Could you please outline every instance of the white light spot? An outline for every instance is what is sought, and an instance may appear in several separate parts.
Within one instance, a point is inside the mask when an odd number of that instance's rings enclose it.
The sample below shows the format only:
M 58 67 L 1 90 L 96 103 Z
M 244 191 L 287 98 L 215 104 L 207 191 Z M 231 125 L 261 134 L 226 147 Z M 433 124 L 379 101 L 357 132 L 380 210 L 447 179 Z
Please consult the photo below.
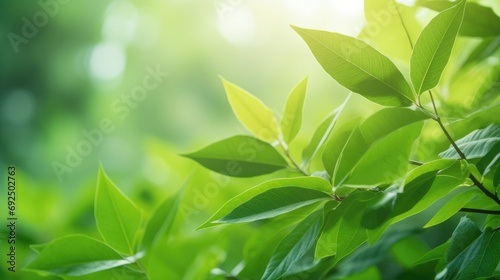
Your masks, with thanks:
M 120 76 L 124 70 L 125 64 L 125 53 L 124 49 L 121 45 L 114 43 L 108 43 L 110 42 L 97 45 L 92 51 L 90 59 L 90 70 L 93 76 L 101 80 L 111 80 L 116 78 Z
M 137 19 L 138 17 L 136 9 L 130 2 L 118 0 L 111 3 L 108 8 L 106 12 L 105 19 L 103 26 L 103 37 L 108 41 L 114 41 L 124 43 L 128 43 L 133 39 L 135 32 L 137 24 Z
M 218 27 L 221 34 L 226 40 L 232 43 L 237 44 L 246 43 L 251 41 L 253 37 L 255 26 L 254 18 L 250 10 L 243 6 L 241 6 L 231 11 L 226 13 L 224 17 L 219 19 Z

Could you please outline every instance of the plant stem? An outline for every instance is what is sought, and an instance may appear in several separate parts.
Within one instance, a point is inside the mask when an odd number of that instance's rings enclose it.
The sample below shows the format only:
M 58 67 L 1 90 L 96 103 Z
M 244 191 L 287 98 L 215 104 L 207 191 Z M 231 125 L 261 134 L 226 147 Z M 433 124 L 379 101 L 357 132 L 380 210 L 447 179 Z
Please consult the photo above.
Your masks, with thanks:
M 465 208 L 461 208 L 460 211 L 463 212 L 474 213 L 489 214 L 496 215 L 500 215 L 500 211 L 496 210 L 487 210 L 481 209 Z
M 433 95 L 431 90 L 428 90 L 435 115 L 433 118 L 439 125 L 441 129 L 444 133 L 451 144 L 460 157 L 462 159 L 468 161 L 465 155 L 455 142 L 442 122 L 437 109 Z M 482 192 L 493 200 L 500 206 L 500 200 L 497 195 L 492 193 L 486 189 L 482 183 L 472 174 L 470 174 L 469 177 L 473 182 Z M 403 29 L 404 29 L 407 36 L 412 49 L 414 48 L 411 38 L 408 31 L 395 0 L 393 0 L 398 12 L 402 25 Z M 418 95 L 416 106 L 420 107 L 421 109 L 425 110 L 420 103 L 419 99 L 420 95 Z M 415 162 L 409 161 L 413 164 L 417 164 L 419 162 Z
M 296 169 L 304 175 L 307 176 L 311 175 L 309 174 L 296 163 L 294 159 L 290 155 L 288 146 L 284 141 L 280 139 L 279 141 L 279 145 L 283 148 L 284 153 L 291 163 L 295 169 Z
M 423 165 L 424 163 L 417 161 L 414 160 L 410 160 L 410 164 L 411 164 L 419 166 Z
M 467 160 L 466 156 L 453 139 L 442 122 L 437 110 L 437 109 L 433 96 L 431 89 L 429 92 L 433 108 L 435 113 L 435 117 L 434 119 L 439 125 L 441 129 L 444 133 L 451 144 L 462 160 Z M 487 190 L 481 182 L 471 173 L 469 177 L 472 181 L 482 192 L 493 200 L 498 204 L 500 205 L 500 199 L 494 194 Z

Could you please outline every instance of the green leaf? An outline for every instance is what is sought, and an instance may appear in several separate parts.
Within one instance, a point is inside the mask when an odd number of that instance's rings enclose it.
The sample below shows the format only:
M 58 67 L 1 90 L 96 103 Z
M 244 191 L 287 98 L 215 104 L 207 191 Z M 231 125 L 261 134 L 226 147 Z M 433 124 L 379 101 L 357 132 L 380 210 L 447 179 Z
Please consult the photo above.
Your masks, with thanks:
M 274 147 L 267 143 L 249 136 L 233 136 L 210 145 L 196 152 L 184 156 L 192 159 L 209 169 L 222 174 L 235 177 L 249 177 L 268 174 L 286 167 L 287 163 L 285 160 Z
M 149 252 L 152 246 L 154 246 L 162 236 L 168 234 L 174 222 L 185 188 L 182 188 L 177 194 L 164 200 L 155 211 L 153 215 L 147 224 L 144 235 L 143 239 L 142 244 L 146 252 Z
M 493 180 L 493 186 L 496 188 L 500 186 L 500 165 L 496 168 Z
M 403 61 L 409 61 L 412 49 L 407 33 L 408 33 L 413 43 L 421 30 L 420 24 L 417 20 L 416 16 L 418 7 L 414 6 L 408 6 L 400 4 L 392 0 L 364 0 L 364 11 L 366 22 L 364 29 L 357 37 L 374 46 L 383 53 L 387 54 L 392 58 L 397 58 Z M 404 20 L 404 26 L 402 23 L 398 11 Z
M 472 243 L 474 242 L 474 240 L 480 236 L 481 232 L 473 222 L 467 217 L 462 217 L 459 224 L 453 233 L 450 242 L 450 246 L 448 250 L 446 258 L 449 263 L 454 259 Z
M 310 141 L 304 149 L 302 157 L 302 165 L 306 166 L 310 161 L 322 148 L 326 142 L 335 126 L 338 120 L 340 115 L 345 107 L 350 98 L 351 95 L 349 94 L 342 104 L 337 108 L 328 116 L 322 122 L 316 130 L 313 135 Z
M 393 209 L 397 197 L 396 193 L 391 191 L 392 192 L 380 192 L 375 195 L 377 201 L 366 208 L 363 214 L 361 221 L 361 225 L 366 228 L 370 229 L 374 229 L 378 227 L 384 223 L 389 216 Z
M 465 155 L 468 159 L 479 158 L 485 156 L 500 140 L 500 125 L 491 124 L 487 128 L 475 130 L 466 136 L 455 142 L 460 149 Z M 440 157 L 445 158 L 459 158 L 459 156 L 455 149 L 451 145 L 449 149 L 439 154 Z
M 409 166 L 409 158 L 412 151 L 413 144 L 420 134 L 423 123 L 416 123 L 404 127 L 390 134 L 372 145 L 356 164 L 351 171 L 347 178 L 339 182 L 343 185 L 351 187 L 372 187 L 390 183 L 397 179 L 402 177 L 407 173 Z
M 409 85 L 401 73 L 391 60 L 366 43 L 358 39 L 336 33 L 292 27 L 305 41 L 320 64 L 328 74 L 343 86 L 352 91 L 359 94 L 372 101 L 385 106 L 410 106 L 415 99 Z
M 281 128 L 284 139 L 286 143 L 290 143 L 296 136 L 301 128 L 303 111 L 303 107 L 305 99 L 308 80 L 308 77 L 306 77 L 298 84 L 297 84 L 289 95 L 285 106 L 283 115 L 281 123 Z
M 319 210 L 308 217 L 295 227 L 289 235 L 287 236 L 280 242 L 267 266 L 264 274 L 261 279 L 278 279 L 288 271 L 292 269 L 301 258 L 314 246 L 321 231 L 323 223 L 323 210 Z
M 222 80 L 227 96 L 229 102 L 236 116 L 241 123 L 258 138 L 267 141 L 273 141 L 278 139 L 279 135 L 279 128 L 271 110 L 257 98 L 241 88 L 229 82 L 222 78 Z
M 276 179 L 265 182 L 246 191 L 230 200 L 225 204 L 207 221 L 199 228 L 204 228 L 217 225 L 223 223 L 234 223 L 249 222 L 274 217 L 279 215 L 319 201 L 325 201 L 330 200 L 331 188 L 326 180 L 316 177 L 299 177 L 288 179 Z
M 414 48 L 410 61 L 410 74 L 416 93 L 420 94 L 425 91 L 434 88 L 438 83 L 442 73 L 448 61 L 459 29 L 462 22 L 465 8 L 466 0 L 460 0 L 457 5 L 440 13 L 434 18 L 430 22 L 423 30 L 416 42 Z
M 428 262 L 442 259 L 444 257 L 450 246 L 450 242 L 446 242 L 436 247 L 428 252 L 414 263 L 413 262 L 412 266 L 415 266 L 423 264 Z
M 325 219 L 325 224 L 316 247 L 315 259 L 319 259 L 330 256 L 336 255 L 335 262 L 339 261 L 348 254 L 363 244 L 366 240 L 366 230 L 361 225 L 361 219 L 363 211 L 370 203 L 370 201 L 376 198 L 373 193 L 365 192 L 355 192 L 348 196 L 333 210 L 329 212 Z
M 333 181 L 336 186 L 341 184 L 341 182 L 348 178 L 355 167 L 364 156 L 368 150 L 378 142 L 387 137 L 392 138 L 397 136 L 389 136 L 393 133 L 399 133 L 398 130 L 411 124 L 429 118 L 424 113 L 406 108 L 385 108 L 375 113 L 362 123 L 359 127 L 354 129 L 349 137 L 343 137 L 346 141 L 341 145 L 340 143 L 334 144 L 329 143 L 326 148 L 323 156 L 325 164 L 326 170 L 333 169 L 334 170 L 332 175 Z M 413 131 L 412 134 L 415 138 L 407 137 L 403 137 L 405 145 L 409 145 L 416 139 L 416 135 L 418 129 L 408 129 Z M 366 155 L 364 161 L 367 162 L 370 156 Z M 377 149 L 375 148 L 372 153 L 376 153 Z M 378 147 L 383 148 L 383 143 Z M 379 148 L 378 152 L 383 152 Z M 383 161 L 389 164 L 391 162 Z M 390 139 L 386 141 L 394 141 Z
M 474 229 L 471 224 L 465 230 L 459 225 L 452 238 L 450 250 L 448 252 L 448 263 L 445 269 L 436 276 L 436 279 L 469 279 L 486 278 L 492 276 L 500 260 L 500 232 L 488 228 L 482 233 L 475 227 Z M 473 223 L 469 221 L 468 224 Z
M 107 176 L 102 168 L 99 169 L 98 180 L 95 201 L 95 207 L 94 211 L 97 227 L 102 237 L 108 244 L 121 253 L 131 256 L 136 252 L 137 248 L 138 234 L 141 227 L 142 219 L 142 213 L 114 184 Z
M 482 194 L 477 188 L 468 188 L 458 194 L 448 201 L 434 216 L 424 227 L 425 228 L 431 227 L 441 223 L 449 219 L 468 203 L 471 200 L 475 197 Z
M 482 6 L 476 3 L 468 2 L 465 7 L 465 12 L 462 25 L 460 29 L 459 34 L 463 36 L 478 37 L 491 37 L 500 35 L 500 19 L 490 7 Z M 420 5 L 439 12 L 452 7 L 455 3 L 444 1 L 424 1 Z
M 132 257 L 124 258 L 117 252 L 106 244 L 98 240 L 82 235 L 72 235 L 57 239 L 49 243 L 44 245 L 38 257 L 25 268 L 28 270 L 58 275 L 80 276 L 121 266 L 133 263 L 137 260 Z

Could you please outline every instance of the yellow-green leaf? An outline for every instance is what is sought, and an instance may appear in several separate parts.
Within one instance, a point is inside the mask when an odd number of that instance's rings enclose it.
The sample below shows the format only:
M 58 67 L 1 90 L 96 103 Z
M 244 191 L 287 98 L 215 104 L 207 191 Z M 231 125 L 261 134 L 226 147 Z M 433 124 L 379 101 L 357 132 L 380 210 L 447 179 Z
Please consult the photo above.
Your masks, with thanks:
M 271 110 L 257 98 L 245 90 L 239 87 L 234 84 L 222 79 L 223 84 L 227 95 L 228 100 L 236 116 L 241 123 L 258 138 L 267 141 L 273 141 L 278 139 L 279 135 L 279 131 L 277 123 Z

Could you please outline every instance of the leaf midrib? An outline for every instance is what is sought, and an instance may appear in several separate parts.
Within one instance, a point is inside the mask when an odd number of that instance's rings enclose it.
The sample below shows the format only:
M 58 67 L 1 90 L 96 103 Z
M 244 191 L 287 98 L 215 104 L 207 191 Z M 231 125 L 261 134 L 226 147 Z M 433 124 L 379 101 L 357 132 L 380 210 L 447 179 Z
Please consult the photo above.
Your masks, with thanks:
M 421 81 L 420 86 L 419 84 L 418 94 L 420 94 L 425 80 L 426 80 L 430 68 L 434 61 L 436 55 L 440 47 L 452 24 L 450 23 L 447 27 L 445 32 L 445 36 L 442 37 L 441 36 L 440 42 L 438 45 L 438 46 L 432 56 L 430 62 L 427 66 L 426 68 L 427 68 L 424 74 L 424 78 Z M 450 22 L 454 22 L 455 19 L 458 14 L 458 12 L 457 11 Z M 460 25 L 457 29 L 457 34 L 460 27 Z M 461 5 L 463 4 L 458 4 Z
M 127 246 L 130 251 L 130 254 L 133 255 L 133 249 L 131 245 L 130 241 L 126 233 L 123 222 L 122 221 L 121 216 L 120 216 L 112 196 L 110 195 L 109 190 L 109 186 L 107 186 L 106 190 L 106 194 L 109 196 L 113 209 L 114 210 L 117 217 L 118 217 L 118 221 L 122 230 L 123 236 L 124 236 L 127 243 Z
M 356 64 L 340 55 L 340 54 L 317 39 L 306 32 L 303 33 L 308 36 L 324 47 L 332 52 L 336 55 L 349 63 L 368 75 L 369 76 L 374 78 L 378 81 L 397 92 L 398 93 L 402 96 L 409 100 L 411 102 L 413 101 L 409 98 L 402 92 L 391 85 L 382 80 L 378 77 L 371 74 Z M 382 56 L 384 56 L 380 53 L 376 49 L 372 48 L 373 50 Z M 401 74 L 394 65 L 391 65 L 395 67 L 397 71 Z M 366 45 L 370 48 L 372 46 Z M 406 79 L 405 82 L 407 83 Z

